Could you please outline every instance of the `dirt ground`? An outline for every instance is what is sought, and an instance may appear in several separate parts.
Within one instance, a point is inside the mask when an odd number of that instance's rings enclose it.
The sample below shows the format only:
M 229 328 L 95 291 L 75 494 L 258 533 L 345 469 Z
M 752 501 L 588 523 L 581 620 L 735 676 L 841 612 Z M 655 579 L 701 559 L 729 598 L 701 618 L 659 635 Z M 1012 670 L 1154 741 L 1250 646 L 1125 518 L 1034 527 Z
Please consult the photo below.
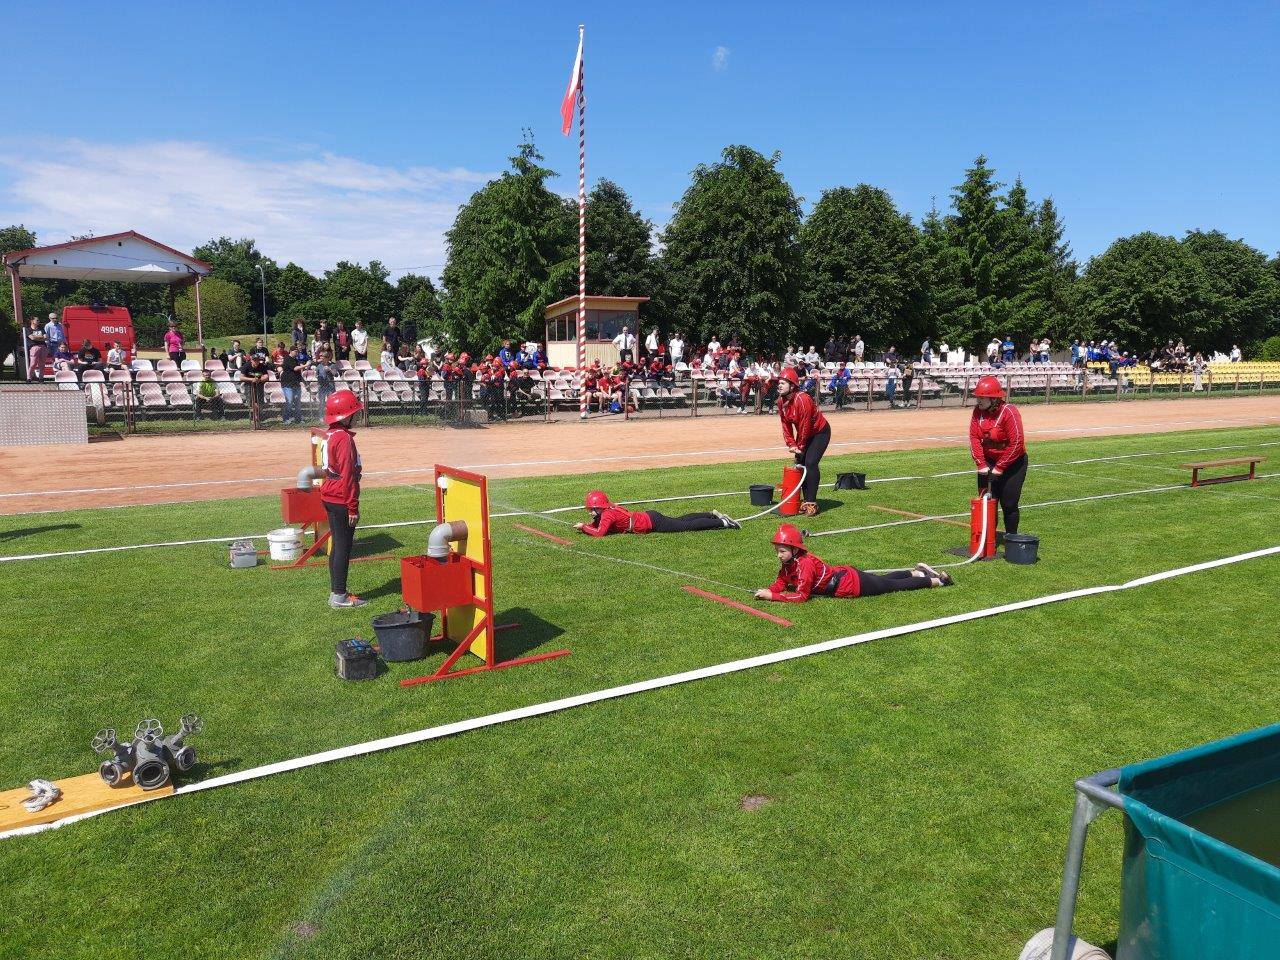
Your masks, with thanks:
M 778 421 L 774 416 L 720 417 L 575 423 L 517 423 L 465 430 L 423 427 L 370 429 L 358 432 L 366 487 L 423 483 L 437 462 L 481 472 L 492 477 L 531 476 L 766 459 L 784 456 Z M 135 437 L 83 446 L 48 445 L 0 449 L 0 514 L 122 505 L 194 501 L 267 494 L 293 481 L 299 468 L 309 463 L 307 433 L 301 431 Z M 1272 397 L 1025 406 L 1022 410 L 1034 458 L 1034 440 L 1280 424 L 1280 399 Z M 832 454 L 966 444 L 969 410 L 944 408 L 903 411 L 848 412 L 832 416 Z

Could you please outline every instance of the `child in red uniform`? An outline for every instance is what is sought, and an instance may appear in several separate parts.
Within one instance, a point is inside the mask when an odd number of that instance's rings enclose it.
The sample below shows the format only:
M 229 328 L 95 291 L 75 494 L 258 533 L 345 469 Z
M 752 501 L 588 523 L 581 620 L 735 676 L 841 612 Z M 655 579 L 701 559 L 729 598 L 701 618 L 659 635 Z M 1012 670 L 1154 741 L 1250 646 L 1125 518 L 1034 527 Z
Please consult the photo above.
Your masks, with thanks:
M 629 511 L 610 502 L 606 494 L 598 490 L 592 490 L 586 495 L 585 506 L 592 518 L 589 523 L 577 523 L 573 527 L 588 536 L 601 537 L 614 533 L 632 533 L 637 534 L 686 532 L 717 529 L 740 529 L 738 522 L 717 511 L 687 514 L 677 518 L 668 517 L 657 511 Z
M 848 566 L 830 566 L 804 548 L 802 532 L 795 525 L 783 523 L 772 540 L 781 566 L 778 577 L 770 587 L 754 591 L 756 599 L 800 603 L 815 595 L 848 598 L 952 585 L 953 579 L 944 571 L 938 571 L 922 563 L 912 570 L 897 570 L 882 574 L 875 574 Z
M 329 557 L 330 593 L 329 605 L 336 610 L 361 606 L 367 602 L 347 592 L 347 577 L 355 530 L 359 517 L 359 500 L 362 466 L 351 429 L 352 418 L 364 407 L 361 402 L 350 390 L 341 390 L 327 397 L 325 419 L 330 428 L 324 440 L 322 464 L 326 475 L 319 493 L 328 516 L 332 546 Z
M 1018 407 L 1006 402 L 1004 390 L 995 376 L 984 376 L 979 379 L 974 390 L 976 405 L 971 419 L 970 434 L 971 453 L 978 469 L 978 492 L 990 490 L 991 496 L 999 501 L 1004 520 L 1006 533 L 1017 533 L 1020 519 L 1019 501 L 1028 466 L 1023 425 Z
M 820 484 L 820 461 L 829 444 L 831 436 L 829 424 L 810 395 L 799 389 L 799 377 L 794 367 L 787 367 L 782 373 L 777 386 L 777 407 L 782 424 L 782 432 L 788 450 L 795 455 L 795 463 L 805 465 L 806 472 L 802 493 L 801 512 L 808 516 L 817 516 L 817 495 Z

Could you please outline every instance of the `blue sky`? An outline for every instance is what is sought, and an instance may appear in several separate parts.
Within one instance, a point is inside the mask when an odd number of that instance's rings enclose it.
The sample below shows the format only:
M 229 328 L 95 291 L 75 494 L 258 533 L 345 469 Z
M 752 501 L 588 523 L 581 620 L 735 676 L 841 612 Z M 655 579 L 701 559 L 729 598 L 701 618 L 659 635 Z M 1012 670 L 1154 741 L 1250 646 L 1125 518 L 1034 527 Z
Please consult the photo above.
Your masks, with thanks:
M 219 234 L 255 236 L 267 254 L 320 270 L 342 257 L 438 273 L 446 230 L 459 203 L 505 164 L 524 127 L 531 127 L 564 193 L 575 191 L 576 140 L 558 134 L 558 108 L 582 21 L 587 24 L 588 178 L 614 178 L 660 226 L 687 185 L 689 171 L 731 142 L 782 153 L 781 169 L 809 205 L 828 187 L 866 182 L 885 188 L 916 219 L 947 196 L 975 155 L 985 152 L 1004 182 L 1021 173 L 1033 197 L 1053 195 L 1065 219 L 1068 239 L 1082 261 L 1125 233 L 1217 228 L 1273 253 L 1280 249 L 1280 128 L 1278 121 L 1280 6 L 1274 3 L 897 4 L 833 3 L 466 4 L 343 3 L 177 5 L 25 4 L 7 12 L 3 88 L 13 93 L 0 113 L 0 223 L 23 221 L 49 243 L 80 233 L 134 228 L 181 248 Z

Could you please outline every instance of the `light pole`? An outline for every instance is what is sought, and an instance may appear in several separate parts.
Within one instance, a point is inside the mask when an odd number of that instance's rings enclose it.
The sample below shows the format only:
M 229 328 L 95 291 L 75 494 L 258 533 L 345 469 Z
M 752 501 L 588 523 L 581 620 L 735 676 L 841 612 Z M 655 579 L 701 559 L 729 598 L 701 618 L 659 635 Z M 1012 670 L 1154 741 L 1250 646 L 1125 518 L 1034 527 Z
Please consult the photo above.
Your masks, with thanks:
M 264 344 L 269 338 L 267 327 L 266 294 L 266 287 L 265 274 L 261 262 L 255 265 L 261 279 L 262 287 L 262 306 L 263 324 Z

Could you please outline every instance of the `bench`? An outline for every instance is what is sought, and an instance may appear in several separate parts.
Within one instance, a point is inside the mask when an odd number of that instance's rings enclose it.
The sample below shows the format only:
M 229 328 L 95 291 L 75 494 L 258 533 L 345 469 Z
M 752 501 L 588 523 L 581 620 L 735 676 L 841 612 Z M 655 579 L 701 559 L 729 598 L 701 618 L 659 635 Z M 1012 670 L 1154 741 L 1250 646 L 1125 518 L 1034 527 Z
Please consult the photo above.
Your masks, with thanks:
M 1258 462 L 1264 461 L 1266 457 L 1256 456 L 1246 456 L 1185 464 L 1181 465 L 1183 469 L 1190 469 L 1192 473 L 1192 487 L 1225 482 L 1254 479 Z M 1240 465 L 1249 464 L 1248 472 L 1204 479 L 1200 479 L 1200 471 L 1204 469 Z

